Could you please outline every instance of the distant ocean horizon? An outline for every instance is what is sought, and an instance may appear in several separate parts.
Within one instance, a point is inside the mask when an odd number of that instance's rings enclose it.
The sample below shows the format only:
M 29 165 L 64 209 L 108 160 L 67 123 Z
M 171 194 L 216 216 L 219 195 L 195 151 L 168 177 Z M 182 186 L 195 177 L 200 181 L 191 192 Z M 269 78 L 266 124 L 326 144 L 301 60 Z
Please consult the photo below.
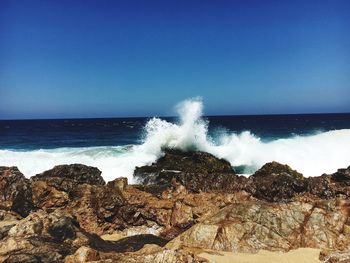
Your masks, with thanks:
M 284 114 L 202 116 L 203 106 L 201 101 L 189 100 L 181 103 L 177 108 L 178 117 L 153 117 L 61 119 L 0 120 L 0 166 L 17 166 L 28 177 L 44 171 L 60 164 L 80 163 L 97 167 L 102 171 L 102 175 L 107 181 L 123 175 L 133 182 L 132 174 L 135 167 L 152 163 L 163 154 L 165 148 L 176 148 L 184 150 L 197 150 L 209 152 L 218 157 L 228 160 L 237 172 L 243 174 L 251 174 L 267 162 L 275 160 L 287 164 L 301 172 L 306 176 L 318 176 L 324 173 L 334 172 L 338 168 L 350 166 L 350 113 Z

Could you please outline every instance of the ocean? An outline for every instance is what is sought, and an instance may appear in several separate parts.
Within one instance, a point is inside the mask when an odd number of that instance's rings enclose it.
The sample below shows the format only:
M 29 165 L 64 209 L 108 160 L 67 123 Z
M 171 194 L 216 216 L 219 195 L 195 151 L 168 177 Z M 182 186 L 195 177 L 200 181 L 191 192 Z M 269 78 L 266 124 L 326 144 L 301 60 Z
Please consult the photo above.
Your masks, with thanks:
M 127 118 L 81 119 L 23 120 L 0 120 L 0 166 L 17 166 L 28 177 L 52 168 L 54 165 L 63 164 L 80 163 L 97 167 L 102 171 L 102 176 L 108 181 L 120 176 L 128 177 L 129 181 L 134 182 L 132 174 L 135 167 L 152 163 L 163 154 L 165 148 L 176 148 L 184 150 L 199 150 L 208 152 L 218 157 L 228 160 L 238 173 L 248 175 L 260 168 L 265 163 L 273 160 L 287 164 L 307 176 L 318 176 L 324 173 L 333 173 L 339 168 L 350 166 L 350 114 L 305 114 L 283 115 L 225 116 L 203 116 L 203 103 L 197 100 L 189 100 L 181 103 L 176 107 L 179 116 L 166 118 Z

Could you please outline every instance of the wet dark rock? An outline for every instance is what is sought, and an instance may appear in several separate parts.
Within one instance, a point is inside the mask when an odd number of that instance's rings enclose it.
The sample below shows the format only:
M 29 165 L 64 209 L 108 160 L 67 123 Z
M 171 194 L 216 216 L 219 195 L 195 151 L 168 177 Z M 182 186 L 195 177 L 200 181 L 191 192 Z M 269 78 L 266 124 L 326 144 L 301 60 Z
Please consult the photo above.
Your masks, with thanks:
M 295 170 L 294 170 L 287 165 L 281 164 L 277 162 L 273 161 L 265 164 L 257 171 L 251 176 L 255 178 L 262 177 L 267 177 L 277 175 L 275 176 L 285 175 L 291 177 L 295 179 L 303 180 L 304 179 L 303 175 Z
M 286 201 L 291 200 L 295 196 L 307 190 L 307 184 L 305 179 L 301 174 L 296 171 L 291 169 L 288 165 L 284 165 L 276 162 L 272 162 L 266 164 L 249 178 L 251 180 L 254 187 L 249 190 L 254 197 L 268 201 L 273 202 Z
M 324 174 L 320 176 L 316 177 L 311 177 L 307 178 L 308 186 L 308 192 L 323 199 L 326 199 L 338 197 L 350 197 L 350 166 L 346 169 L 338 169 L 338 171 L 330 175 Z
M 43 206 L 47 201 L 52 204 L 49 206 L 64 206 L 69 200 L 78 196 L 77 190 L 80 185 L 84 184 L 96 186 L 101 186 L 105 185 L 105 182 L 101 175 L 101 171 L 95 167 L 92 167 L 80 164 L 72 164 L 70 165 L 59 165 L 50 170 L 44 172 L 35 176 L 31 177 L 33 188 L 37 188 L 37 193 L 35 193 L 36 206 Z M 64 196 L 66 192 L 69 196 Z M 50 200 L 45 200 L 48 196 Z
M 139 235 L 136 235 L 124 238 L 117 241 L 105 241 L 97 237 L 92 243 L 91 241 L 90 247 L 97 250 L 105 252 L 109 252 L 111 251 L 120 253 L 125 252 L 132 252 L 137 251 L 144 247 L 144 245 L 149 244 L 155 244 L 159 246 L 164 246 L 168 242 L 167 240 L 157 236 L 149 234 L 143 234 Z
M 199 152 L 184 152 L 171 150 L 166 152 L 164 157 L 160 158 L 157 162 L 149 166 L 138 167 L 135 171 L 135 176 L 143 185 L 138 188 L 144 191 L 147 191 L 158 196 L 167 189 L 171 188 L 173 180 L 183 185 L 188 190 L 192 192 L 221 192 L 232 193 L 242 191 L 250 192 L 256 198 L 272 202 L 286 201 L 291 200 L 294 196 L 307 190 L 307 183 L 303 175 L 292 169 L 287 165 L 280 164 L 276 162 L 267 163 L 253 175 L 249 178 L 236 175 L 228 162 L 217 158 L 210 154 Z
M 92 185 L 105 185 L 105 181 L 101 175 L 101 171 L 95 167 L 88 166 L 80 164 L 73 164 L 69 165 L 59 165 L 50 170 L 46 171 L 31 178 L 33 180 L 45 180 L 49 178 L 55 178 L 53 177 L 64 179 L 69 179 L 81 184 L 85 183 Z
M 59 242 L 61 242 L 67 239 L 74 239 L 75 237 L 75 232 L 74 227 L 79 227 L 79 225 L 76 221 L 69 217 L 63 216 L 56 221 L 52 223 L 52 224 L 48 229 L 48 233 L 53 237 L 54 241 Z
M 17 167 L 8 167 L 0 166 L 0 209 L 10 210 L 14 211 L 23 217 L 27 216 L 30 212 L 34 210 L 34 207 L 32 199 L 32 191 L 30 181 L 24 177 L 24 175 L 19 171 Z
M 328 199 L 334 197 L 334 193 L 332 189 L 331 188 L 331 176 L 327 175 L 324 174 L 324 175 L 316 177 L 310 177 L 306 179 L 307 181 L 307 192 L 308 192 L 315 196 L 319 197 L 323 199 Z
M 220 191 L 236 189 L 244 178 L 240 178 L 236 175 L 229 162 L 225 160 L 216 158 L 216 157 L 208 153 L 202 152 L 184 152 L 177 150 L 167 150 L 164 156 L 160 158 L 157 162 L 149 166 L 138 167 L 135 169 L 134 176 L 139 180 L 141 184 L 146 185 L 142 189 L 151 193 L 158 194 L 171 186 L 171 183 L 174 179 L 183 185 L 189 190 L 194 192 L 207 191 Z
M 331 175 L 331 177 L 333 181 L 342 183 L 346 185 L 350 186 L 350 166 L 346 169 L 337 169 L 339 170 L 335 173 Z
M 315 177 L 304 178 L 302 174 L 291 168 L 287 165 L 276 162 L 271 162 L 266 164 L 248 178 L 236 175 L 228 162 L 217 158 L 210 154 L 199 152 L 184 152 L 176 150 L 167 150 L 164 156 L 151 165 L 136 168 L 134 174 L 141 184 L 135 187 L 141 190 L 148 192 L 156 196 L 161 197 L 162 193 L 173 188 L 174 182 L 181 184 L 189 191 L 193 193 L 208 192 L 212 192 L 235 193 L 241 191 L 246 191 L 256 198 L 270 202 L 289 202 L 301 195 L 306 194 L 310 194 L 318 198 L 331 198 L 345 196 L 350 197 L 350 167 L 346 169 L 340 169 L 334 174 Z
M 135 172 L 135 176 L 141 181 L 146 184 L 152 182 L 154 179 L 156 183 L 163 179 L 162 178 L 142 176 L 145 174 L 155 174 L 163 172 L 165 175 L 168 171 L 170 176 L 174 173 L 199 173 L 203 174 L 218 173 L 233 173 L 233 169 L 228 161 L 221 159 L 219 159 L 208 153 L 202 152 L 185 152 L 178 150 L 166 150 L 165 155 L 157 160 L 157 162 L 149 166 L 145 166 L 136 168 Z

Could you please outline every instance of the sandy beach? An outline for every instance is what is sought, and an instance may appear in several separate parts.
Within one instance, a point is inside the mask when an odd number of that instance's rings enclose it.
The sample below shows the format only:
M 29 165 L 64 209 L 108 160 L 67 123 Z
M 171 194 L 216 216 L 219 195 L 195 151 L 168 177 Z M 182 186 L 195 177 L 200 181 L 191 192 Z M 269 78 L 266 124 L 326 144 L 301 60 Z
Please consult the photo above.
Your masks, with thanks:
M 226 252 L 214 251 L 210 251 L 203 253 L 199 254 L 199 256 L 209 260 L 216 263 L 266 263 L 292 263 L 296 262 L 301 263 L 313 263 L 320 262 L 319 257 L 320 250 L 311 248 L 301 248 L 284 253 L 279 252 L 261 251 L 257 254 L 239 253 Z

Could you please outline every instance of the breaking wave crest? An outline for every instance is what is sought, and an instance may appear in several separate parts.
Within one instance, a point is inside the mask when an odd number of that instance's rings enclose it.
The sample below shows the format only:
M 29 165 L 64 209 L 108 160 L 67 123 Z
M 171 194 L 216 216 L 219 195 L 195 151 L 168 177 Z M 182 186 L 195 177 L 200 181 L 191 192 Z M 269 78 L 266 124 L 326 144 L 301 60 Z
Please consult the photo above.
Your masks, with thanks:
M 98 167 L 102 172 L 103 177 L 108 181 L 121 176 L 127 177 L 132 183 L 133 179 L 132 175 L 135 167 L 152 163 L 162 156 L 164 148 L 174 148 L 186 151 L 197 150 L 208 152 L 218 157 L 228 160 L 233 167 L 242 167 L 240 172 L 248 174 L 254 172 L 267 162 L 274 161 L 287 164 L 307 176 L 317 176 L 323 173 L 332 173 L 338 168 L 350 166 L 350 129 L 334 130 L 306 136 L 294 136 L 289 138 L 277 139 L 267 142 L 247 131 L 238 134 L 226 132 L 215 138 L 211 137 L 208 133 L 208 122 L 202 118 L 203 106 L 201 99 L 192 99 L 180 103 L 176 108 L 179 118 L 179 123 L 173 123 L 157 118 L 150 119 L 144 128 L 143 143 L 138 145 L 107 147 L 63 148 L 48 150 L 21 151 L 7 150 L 0 150 L 0 165 L 16 165 L 27 176 L 32 176 L 59 164 L 80 163 Z

